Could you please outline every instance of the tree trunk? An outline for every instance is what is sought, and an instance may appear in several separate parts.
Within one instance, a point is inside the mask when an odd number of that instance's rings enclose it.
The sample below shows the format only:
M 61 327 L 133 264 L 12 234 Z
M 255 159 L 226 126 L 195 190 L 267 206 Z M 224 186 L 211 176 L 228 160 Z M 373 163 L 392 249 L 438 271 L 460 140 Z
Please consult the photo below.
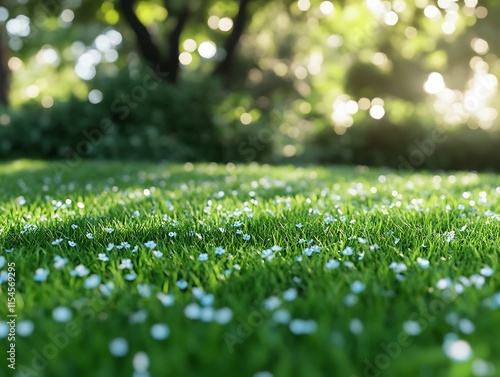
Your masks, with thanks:
M 189 15 L 189 11 L 187 6 L 178 14 L 176 21 L 176 25 L 174 29 L 171 33 L 168 39 L 168 54 L 162 65 L 162 71 L 168 74 L 167 81 L 174 83 L 177 81 L 179 72 L 179 52 L 180 38 L 183 30 L 186 25 Z
M 238 13 L 235 18 L 232 32 L 226 42 L 225 47 L 226 55 L 224 59 L 219 63 L 214 71 L 214 75 L 228 75 L 231 71 L 233 65 L 235 53 L 240 39 L 242 35 L 246 25 L 248 17 L 248 6 L 251 0 L 240 0 L 240 3 Z
M 152 68 L 155 69 L 159 66 L 161 62 L 160 51 L 158 47 L 145 25 L 143 25 L 137 16 L 133 8 L 135 0 L 120 0 L 120 3 L 123 15 L 129 25 L 135 34 L 140 51 Z
M 8 56 L 7 55 L 8 50 L 6 42 L 7 40 L 3 28 L 0 31 L 0 104 L 5 106 L 9 106 L 9 85 L 10 77 L 8 68 L 7 63 Z

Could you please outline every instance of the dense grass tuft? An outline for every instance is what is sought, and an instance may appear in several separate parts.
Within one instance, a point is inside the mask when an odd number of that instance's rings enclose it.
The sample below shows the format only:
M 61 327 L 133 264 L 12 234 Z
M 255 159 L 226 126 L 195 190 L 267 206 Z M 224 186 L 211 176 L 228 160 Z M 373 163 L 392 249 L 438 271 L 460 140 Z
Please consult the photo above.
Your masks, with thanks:
M 251 166 L 121 164 L 97 162 L 85 163 L 58 178 L 51 163 L 20 161 L 0 165 L 0 274 L 1 320 L 7 319 L 7 267 L 13 261 L 16 269 L 17 363 L 16 376 L 146 376 L 138 372 L 146 369 L 151 376 L 400 376 L 449 376 L 498 375 L 500 371 L 500 302 L 499 286 L 500 184 L 499 176 L 473 173 L 397 175 L 390 171 L 361 168 L 310 168 Z M 7 345 L 5 325 L 0 325 L 0 344 Z M 10 372 L 3 358 L 1 368 Z

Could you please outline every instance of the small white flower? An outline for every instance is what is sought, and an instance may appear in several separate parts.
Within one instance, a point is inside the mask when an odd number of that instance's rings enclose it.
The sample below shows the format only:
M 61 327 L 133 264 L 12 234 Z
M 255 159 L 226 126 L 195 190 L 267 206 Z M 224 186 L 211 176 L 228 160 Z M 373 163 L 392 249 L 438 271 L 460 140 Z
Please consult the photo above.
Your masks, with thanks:
M 154 249 L 156 246 L 157 245 L 156 242 L 152 241 L 146 241 L 148 242 L 144 243 L 144 246 L 150 249 Z
M 99 289 L 101 293 L 104 297 L 108 297 L 111 295 L 114 288 L 114 283 L 112 282 L 108 282 L 104 284 L 100 284 Z
M 133 268 L 133 264 L 131 260 L 127 258 L 126 259 L 122 259 L 121 264 L 117 267 L 120 269 L 131 269 Z
M 418 256 L 417 261 L 418 265 L 423 269 L 428 269 L 429 267 L 429 260 L 419 257 Z
M 201 297 L 200 302 L 202 305 L 203 306 L 212 306 L 215 300 L 215 297 L 211 294 L 205 294 Z
M 176 237 L 177 235 L 177 233 L 175 232 L 170 232 L 168 233 L 169 237 Z
M 148 313 L 144 310 L 139 310 L 139 311 L 132 313 L 129 317 L 129 323 L 132 324 L 137 324 L 142 323 L 147 319 L 147 315 Z
M 317 325 L 315 321 L 311 320 L 294 319 L 290 322 L 289 327 L 291 332 L 296 335 L 309 334 L 314 333 L 317 329 Z
M 188 287 L 188 284 L 186 280 L 181 280 L 183 279 L 176 281 L 176 285 L 177 285 L 179 289 L 184 290 Z
M 252 237 L 248 234 L 244 234 L 242 238 L 244 239 L 242 240 L 249 241 L 251 238 Z
M 350 287 L 352 292 L 355 294 L 357 294 L 362 293 L 365 289 L 365 284 L 358 280 L 357 280 L 353 282 Z
M 273 374 L 271 372 L 267 371 L 260 371 L 256 373 L 251 377 L 273 377 Z
M 75 247 L 77 244 L 76 243 L 72 241 L 68 241 L 68 245 L 71 247 Z
M 90 275 L 86 280 L 84 284 L 84 287 L 87 289 L 92 289 L 97 287 L 101 283 L 101 279 L 98 275 L 94 274 L 92 275 Z
M 216 247 L 215 250 L 215 254 L 218 255 L 223 255 L 226 251 L 223 247 L 219 246 L 220 247 Z
M 264 250 L 263 250 L 261 254 L 261 258 L 265 259 L 266 258 L 271 258 L 273 257 L 273 253 L 272 250 L 268 249 Z
M 27 337 L 31 335 L 34 329 L 34 324 L 32 321 L 28 320 L 24 320 L 17 323 L 16 327 L 17 333 L 18 334 L 23 337 Z
M 484 277 L 480 275 L 475 274 L 471 276 L 470 275 L 470 280 L 471 284 L 475 286 L 478 290 L 479 289 L 483 287 L 485 283 L 485 279 Z
M 70 272 L 71 277 L 72 276 L 75 276 L 82 277 L 87 275 L 91 272 L 82 264 L 81 264 L 77 266 Z
M 150 331 L 153 338 L 157 340 L 163 340 L 167 338 L 170 334 L 170 328 L 165 324 L 159 323 L 152 326 Z
M 469 319 L 463 318 L 458 322 L 458 327 L 462 333 L 467 334 L 472 334 L 475 330 L 475 325 Z
M 6 261 L 6 258 L 4 256 L 0 256 L 0 268 L 1 268 L 5 265 Z
M 349 324 L 350 331 L 355 335 L 358 335 L 362 333 L 364 328 L 363 323 L 358 319 L 356 318 L 352 318 Z
M 222 325 L 226 324 L 230 322 L 233 316 L 232 310 L 229 308 L 225 307 L 215 311 L 214 319 L 218 324 Z
M 195 320 L 199 319 L 201 315 L 201 307 L 196 303 L 190 303 L 185 307 L 184 312 L 185 316 L 190 319 Z
M 283 249 L 279 246 L 275 245 L 276 246 L 272 246 L 271 249 L 273 252 L 278 252 L 282 250 Z
M 86 236 L 88 239 L 94 239 L 94 235 L 91 233 L 87 233 Z
M 354 294 L 351 293 L 347 295 L 346 296 L 343 301 L 346 306 L 351 307 L 355 305 L 358 301 L 359 299 L 357 298 L 359 297 Z
M 65 322 L 69 321 L 72 317 L 72 313 L 70 309 L 66 307 L 62 306 L 58 307 L 57 307 L 53 310 L 52 315 L 53 319 L 58 322 Z
M 203 262 L 208 260 L 208 254 L 206 253 L 201 253 L 198 257 L 198 261 Z
M 277 323 L 283 324 L 287 324 L 289 323 L 291 319 L 291 315 L 290 312 L 284 309 L 277 309 L 273 314 L 272 319 Z
M 452 282 L 450 278 L 448 276 L 447 278 L 443 278 L 438 281 L 436 285 L 438 289 L 443 290 L 451 286 L 452 284 Z
M 147 298 L 151 296 L 151 286 L 148 284 L 138 284 L 137 288 L 140 296 L 145 297 Z
M 74 224 L 72 224 L 71 227 L 73 229 L 77 229 L 78 227 L 78 225 Z
M 389 265 L 389 269 L 393 269 L 397 274 L 399 274 L 406 271 L 407 270 L 407 266 L 403 263 L 402 262 L 396 263 L 398 262 L 393 262 Z
M 348 246 L 348 247 L 345 248 L 342 252 L 343 255 L 345 256 L 349 256 L 353 255 L 354 250 L 353 248 Z
M 114 232 L 114 229 L 112 228 L 104 228 L 105 231 L 110 234 Z
M 129 273 L 127 274 L 126 274 L 124 278 L 128 281 L 132 281 L 136 279 L 137 278 L 137 274 L 133 273 Z
M 419 335 L 421 333 L 422 329 L 419 323 L 415 321 L 411 320 L 410 320 L 403 322 L 403 328 L 404 330 L 408 335 L 415 336 Z
M 165 307 L 172 306 L 174 303 L 174 296 L 170 294 L 165 294 L 160 292 L 160 293 L 157 294 L 157 298 L 159 299 L 163 306 L 167 306 Z
M 455 334 L 448 334 L 445 338 L 443 345 L 443 349 L 445 353 L 451 360 L 459 362 L 463 362 L 469 360 L 472 356 L 473 353 L 470 345 L 467 341 L 458 339 Z
M 154 256 L 157 258 L 162 258 L 163 254 L 161 251 L 156 250 L 154 251 L 153 252 Z
M 60 239 L 57 239 L 53 241 L 52 240 L 52 245 L 59 245 L 62 241 L 63 243 L 63 239 L 62 238 L 58 238 Z
M 360 237 L 358 238 L 358 242 L 362 244 L 366 244 L 367 243 L 367 239 L 366 238 L 362 238 Z
M 297 225 L 296 223 L 296 227 L 299 228 L 299 229 L 303 227 L 302 223 L 298 223 Z
M 48 269 L 39 268 L 35 270 L 34 280 L 38 282 L 45 282 L 50 272 Z
M 236 231 L 237 236 L 238 235 L 242 235 L 243 234 L 243 230 L 239 229 L 237 230 Z
M 445 239 L 446 237 L 446 242 L 448 243 L 452 241 L 453 239 L 454 241 L 455 236 L 455 232 L 453 231 L 449 231 L 444 234 Z
M 111 341 L 109 345 L 109 349 L 112 355 L 116 357 L 123 357 L 127 355 L 129 349 L 127 340 L 124 338 L 116 338 Z
M 215 316 L 215 310 L 211 307 L 202 307 L 200 311 L 200 320 L 207 323 L 213 321 L 213 320 Z
M 100 261 L 107 262 L 109 261 L 109 256 L 108 258 L 107 254 L 103 253 L 99 253 L 98 256 L 98 258 Z
M 490 277 L 494 274 L 494 270 L 489 266 L 485 266 L 480 270 L 480 274 L 486 277 Z
M 326 264 L 325 267 L 329 270 L 335 269 L 336 268 L 340 266 L 340 262 L 339 261 L 334 259 L 330 259 Z
M 283 299 L 288 302 L 293 301 L 296 299 L 298 294 L 296 289 L 294 288 L 290 288 L 283 293 Z
M 280 306 L 281 302 L 279 298 L 275 296 L 271 296 L 265 300 L 263 304 L 266 310 L 271 311 L 275 310 L 276 309 Z
M 113 244 L 108 244 L 107 248 L 106 246 L 106 251 L 110 251 L 114 249 L 115 247 L 115 245 Z

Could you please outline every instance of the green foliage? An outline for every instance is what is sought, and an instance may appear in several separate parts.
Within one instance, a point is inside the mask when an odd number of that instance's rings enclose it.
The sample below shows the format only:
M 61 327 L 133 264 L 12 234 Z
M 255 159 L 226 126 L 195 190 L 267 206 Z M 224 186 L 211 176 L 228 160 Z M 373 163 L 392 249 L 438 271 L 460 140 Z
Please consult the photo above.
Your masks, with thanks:
M 471 130 L 465 127 L 450 129 L 437 129 L 421 122 L 406 122 L 400 125 L 385 121 L 376 123 L 372 122 L 360 123 L 348 129 L 346 133 L 341 136 L 336 134 L 330 129 L 324 129 L 316 134 L 311 135 L 302 158 L 307 161 L 318 163 L 337 164 L 355 164 L 373 166 L 384 166 L 406 170 L 430 169 L 435 170 L 443 169 L 454 170 L 489 170 L 500 171 L 500 151 L 498 147 L 500 140 L 500 131 Z
M 102 91 L 103 99 L 101 103 L 95 104 L 73 97 L 63 102 L 56 102 L 52 108 L 44 109 L 33 103 L 26 105 L 22 112 L 14 111 L 9 112 L 11 119 L 9 126 L 0 128 L 0 138 L 3 142 L 0 156 L 10 158 L 24 156 L 40 158 L 64 158 L 76 153 L 82 157 L 105 158 L 148 158 L 174 160 L 222 160 L 221 147 L 212 115 L 216 97 L 216 89 L 212 83 L 202 83 L 186 82 L 179 88 L 163 83 L 157 83 L 153 73 L 144 71 L 135 71 L 131 74 L 123 72 L 119 77 L 95 82 L 95 87 Z M 77 152 L 80 143 L 88 141 L 92 144 L 91 154 Z M 102 139 L 96 143 L 89 139 L 101 138 L 98 134 L 102 134 Z M 111 125 L 103 132 L 103 126 Z

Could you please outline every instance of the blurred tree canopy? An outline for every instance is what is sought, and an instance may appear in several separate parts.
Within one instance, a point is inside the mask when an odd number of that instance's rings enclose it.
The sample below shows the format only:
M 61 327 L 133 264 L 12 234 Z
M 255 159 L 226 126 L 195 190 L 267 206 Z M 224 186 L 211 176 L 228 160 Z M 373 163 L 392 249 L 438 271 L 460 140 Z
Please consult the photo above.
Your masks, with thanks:
M 0 102 L 17 109 L 30 105 L 48 109 L 73 97 L 96 106 L 102 105 L 105 90 L 102 86 L 123 74 L 134 79 L 147 66 L 180 91 L 194 85 L 209 86 L 216 103 L 211 109 L 213 121 L 223 132 L 227 144 L 236 133 L 247 134 L 272 125 L 276 132 L 273 141 L 277 153 L 286 157 L 308 156 L 307 144 L 327 135 L 346 136 L 339 143 L 355 144 L 351 137 L 368 125 L 391 125 L 399 127 L 441 127 L 447 129 L 479 129 L 489 133 L 498 131 L 498 76 L 500 68 L 497 18 L 500 14 L 500 3 L 496 1 L 416 0 L 340 0 L 336 1 L 308 0 L 118 0 L 114 1 L 76 0 L 5 0 L 0 8 L 0 59 Z M 7 125 L 7 117 L 0 117 L 0 124 Z M 186 112 L 195 111 L 195 103 Z

